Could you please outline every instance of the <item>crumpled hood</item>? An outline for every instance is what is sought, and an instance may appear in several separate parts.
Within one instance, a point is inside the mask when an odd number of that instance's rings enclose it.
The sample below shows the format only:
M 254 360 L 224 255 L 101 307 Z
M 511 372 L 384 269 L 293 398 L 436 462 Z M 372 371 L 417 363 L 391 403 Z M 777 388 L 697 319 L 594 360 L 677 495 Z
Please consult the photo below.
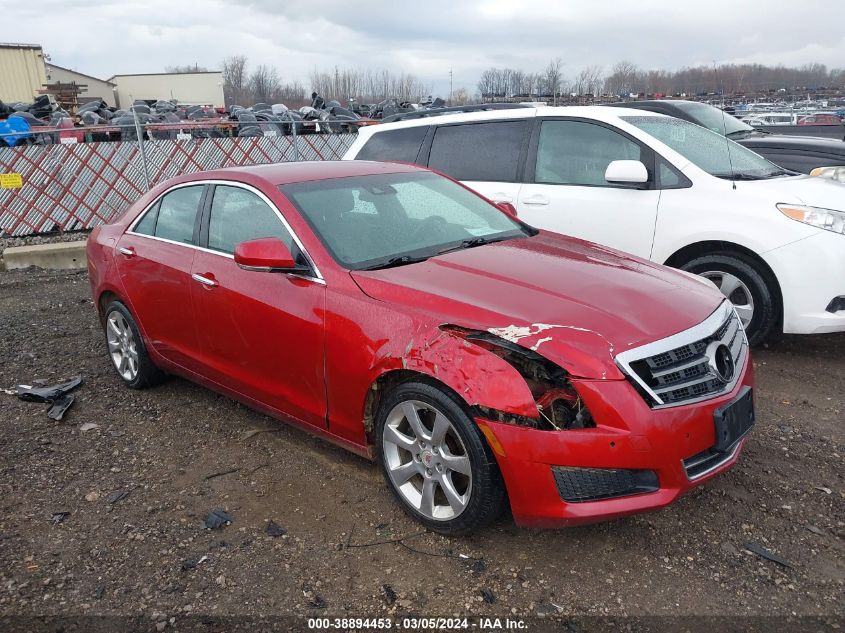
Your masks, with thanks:
M 573 375 L 588 378 L 622 378 L 613 360 L 619 352 L 672 335 L 702 322 L 725 298 L 711 285 L 683 273 L 583 241 L 543 232 L 535 237 L 511 240 L 445 254 L 424 262 L 376 271 L 355 271 L 350 274 L 368 296 L 428 314 L 435 325 L 448 324 L 490 332 L 542 354 Z
M 842 211 L 845 211 L 845 184 L 826 178 L 804 175 L 793 177 L 758 181 L 738 182 L 736 186 L 750 190 L 764 186 L 773 197 L 772 203 L 798 204 Z

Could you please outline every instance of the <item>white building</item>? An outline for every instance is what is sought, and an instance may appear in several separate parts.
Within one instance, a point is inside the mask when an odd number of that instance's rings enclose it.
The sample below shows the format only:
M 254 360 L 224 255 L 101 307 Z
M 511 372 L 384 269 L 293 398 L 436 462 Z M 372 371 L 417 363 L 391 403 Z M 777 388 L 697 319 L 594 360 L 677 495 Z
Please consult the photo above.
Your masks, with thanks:
M 215 107 L 224 107 L 223 81 L 222 72 L 216 71 L 206 71 L 204 72 L 176 73 L 158 73 L 115 75 L 108 80 L 116 85 L 117 107 L 128 108 L 136 100 L 167 100 L 176 99 L 180 104 L 191 105 L 203 105 Z
M 45 65 L 47 83 L 71 83 L 87 86 L 80 91 L 78 99 L 79 104 L 101 99 L 111 106 L 116 105 L 115 84 L 98 78 L 56 65 L 48 61 Z

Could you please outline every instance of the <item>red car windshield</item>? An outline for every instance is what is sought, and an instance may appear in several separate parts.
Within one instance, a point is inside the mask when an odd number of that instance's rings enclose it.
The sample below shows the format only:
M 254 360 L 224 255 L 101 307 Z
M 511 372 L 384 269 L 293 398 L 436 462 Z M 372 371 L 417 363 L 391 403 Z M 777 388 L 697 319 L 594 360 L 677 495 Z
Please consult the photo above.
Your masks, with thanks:
M 531 229 L 512 219 L 498 208 L 452 181 L 429 172 L 415 172 L 349 177 L 283 185 L 279 188 L 299 210 L 338 263 L 349 269 L 374 269 L 416 262 L 449 250 L 476 246 L 488 243 L 532 234 Z

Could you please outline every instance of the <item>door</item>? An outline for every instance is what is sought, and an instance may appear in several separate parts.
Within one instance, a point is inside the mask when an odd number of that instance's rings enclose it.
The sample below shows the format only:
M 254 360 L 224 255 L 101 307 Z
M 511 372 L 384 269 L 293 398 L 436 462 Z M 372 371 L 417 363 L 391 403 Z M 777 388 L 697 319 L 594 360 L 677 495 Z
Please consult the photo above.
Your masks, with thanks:
M 195 252 L 195 238 L 198 212 L 205 188 L 205 184 L 175 187 L 158 199 L 118 241 L 116 251 L 117 266 L 133 312 L 144 331 L 150 344 L 166 359 L 193 370 L 197 370 L 198 346 L 197 334 L 190 315 L 191 269 Z
M 233 253 L 238 243 L 263 237 L 277 237 L 283 240 L 296 256 L 299 247 L 271 202 L 255 190 L 239 186 L 216 184 L 210 192 L 201 233 L 201 244 L 209 250 L 197 251 L 191 273 L 191 293 L 206 376 L 221 384 L 304 422 L 326 427 L 326 407 L 324 365 L 324 318 L 325 284 L 319 279 L 278 273 L 247 271 L 234 264 Z
M 436 126 L 430 149 L 428 166 L 462 182 L 494 202 L 505 202 L 516 205 L 521 185 L 520 179 L 521 169 L 527 151 L 528 131 L 531 119 L 522 118 L 517 120 L 496 121 Z
M 586 120 L 563 120 L 549 119 L 541 122 L 537 127 L 528 166 L 529 182 L 522 186 L 517 207 L 520 218 L 534 226 L 588 240 L 647 258 L 651 252 L 660 193 L 653 184 L 653 153 L 637 141 L 610 126 Z M 614 160 L 638 160 L 644 163 L 650 175 L 650 183 L 645 186 L 612 184 L 605 180 L 605 169 Z

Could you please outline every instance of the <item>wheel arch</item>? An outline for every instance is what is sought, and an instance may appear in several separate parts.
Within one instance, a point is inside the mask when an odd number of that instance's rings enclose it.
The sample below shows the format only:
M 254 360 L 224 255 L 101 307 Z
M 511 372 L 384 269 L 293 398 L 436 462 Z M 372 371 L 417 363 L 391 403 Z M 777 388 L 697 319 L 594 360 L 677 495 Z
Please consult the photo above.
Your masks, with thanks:
M 693 243 L 678 250 L 666 259 L 664 265 L 676 268 L 680 268 L 685 263 L 702 256 L 723 253 L 736 255 L 757 266 L 764 278 L 769 282 L 774 293 L 776 304 L 776 311 L 778 324 L 782 324 L 783 314 L 783 297 L 780 284 L 774 271 L 762 257 L 751 249 L 731 241 L 717 240 L 710 240 Z

